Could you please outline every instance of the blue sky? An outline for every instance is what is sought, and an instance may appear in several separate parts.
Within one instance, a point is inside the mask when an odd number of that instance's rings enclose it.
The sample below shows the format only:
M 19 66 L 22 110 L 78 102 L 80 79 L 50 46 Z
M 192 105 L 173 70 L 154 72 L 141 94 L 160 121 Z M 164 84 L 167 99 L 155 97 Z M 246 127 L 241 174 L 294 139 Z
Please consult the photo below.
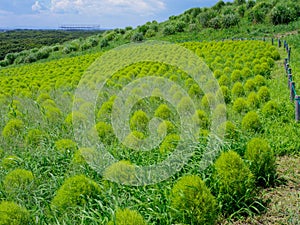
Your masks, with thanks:
M 165 20 L 172 15 L 177 15 L 192 7 L 206 7 L 214 5 L 219 0 L 0 0 L 0 28 L 57 28 L 61 25 L 68 24 L 98 24 L 103 28 L 122 28 L 126 26 L 136 26 L 144 23 L 148 21 L 156 20 L 160 22 Z

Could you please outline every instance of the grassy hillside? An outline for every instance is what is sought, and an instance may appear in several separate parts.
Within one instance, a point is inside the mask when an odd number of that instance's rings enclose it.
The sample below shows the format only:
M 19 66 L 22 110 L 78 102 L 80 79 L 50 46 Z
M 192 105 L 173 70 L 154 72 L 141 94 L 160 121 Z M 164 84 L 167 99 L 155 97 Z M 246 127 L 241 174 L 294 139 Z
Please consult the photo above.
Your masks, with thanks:
M 232 3 L 219 3 L 210 9 L 192 9 L 161 24 L 151 22 L 134 29 L 130 27 L 108 31 L 103 34 L 17 54 L 6 57 L 6 66 L 0 70 L 0 224 L 153 224 L 265 224 L 269 223 L 296 224 L 299 219 L 299 201 L 297 187 L 299 179 L 297 166 L 300 146 L 298 141 L 300 124 L 295 122 L 294 103 L 290 101 L 283 61 L 287 54 L 284 48 L 277 45 L 278 38 L 287 40 L 292 49 L 290 64 L 296 81 L 300 70 L 299 57 L 299 34 L 295 29 L 299 23 L 298 17 L 287 20 L 270 20 L 276 9 L 290 6 L 298 1 L 236 1 Z M 173 43 L 143 42 L 145 38 L 152 40 L 167 40 Z M 234 19 L 235 23 L 224 27 L 228 18 Z M 203 23 L 204 14 L 210 19 Z M 285 193 L 282 198 L 276 192 Z

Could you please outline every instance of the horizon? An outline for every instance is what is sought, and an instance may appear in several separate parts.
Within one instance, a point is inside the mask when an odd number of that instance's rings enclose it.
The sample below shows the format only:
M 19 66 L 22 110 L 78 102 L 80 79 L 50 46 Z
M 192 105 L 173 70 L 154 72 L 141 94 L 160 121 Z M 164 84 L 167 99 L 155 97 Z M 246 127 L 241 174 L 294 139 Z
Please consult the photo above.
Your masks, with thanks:
M 0 30 L 34 29 L 39 30 L 59 30 L 62 25 L 76 24 L 83 25 L 87 24 L 92 25 L 100 25 L 100 29 L 106 30 L 108 29 L 123 28 L 127 26 L 137 27 L 139 25 L 145 24 L 146 22 L 155 20 L 159 22 L 167 21 L 171 15 L 178 15 L 191 8 L 198 7 L 211 7 L 219 1 L 217 0 L 191 0 L 187 1 L 175 0 L 87 0 L 25 0 L 21 3 L 17 0 L 12 0 L 8 2 L 5 0 L 0 0 Z

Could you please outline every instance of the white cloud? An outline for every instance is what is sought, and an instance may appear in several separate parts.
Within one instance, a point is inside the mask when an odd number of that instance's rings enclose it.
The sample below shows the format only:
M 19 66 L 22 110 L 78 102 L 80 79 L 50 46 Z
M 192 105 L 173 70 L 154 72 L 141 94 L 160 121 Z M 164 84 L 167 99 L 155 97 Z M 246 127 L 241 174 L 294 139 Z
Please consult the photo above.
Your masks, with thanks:
M 133 14 L 146 15 L 153 14 L 158 11 L 165 9 L 165 3 L 161 0 L 51 0 L 49 10 L 55 13 L 75 13 L 92 15 L 107 14 L 105 15 L 127 14 Z
M 33 11 L 40 11 L 42 8 L 39 1 L 37 1 L 33 4 L 35 5 L 31 5 L 33 6 L 31 7 Z

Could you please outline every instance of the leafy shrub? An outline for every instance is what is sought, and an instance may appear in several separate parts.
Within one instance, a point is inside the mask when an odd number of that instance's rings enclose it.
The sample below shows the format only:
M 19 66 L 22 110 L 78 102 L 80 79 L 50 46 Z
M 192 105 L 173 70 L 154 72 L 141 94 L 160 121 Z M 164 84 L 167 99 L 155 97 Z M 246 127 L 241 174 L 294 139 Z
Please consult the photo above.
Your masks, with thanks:
M 248 142 L 247 147 L 245 154 L 245 159 L 248 160 L 250 166 L 250 170 L 252 171 L 256 178 L 256 180 L 259 185 L 266 186 L 273 184 L 275 180 L 276 176 L 276 160 L 275 156 L 268 143 L 264 139 L 258 138 L 253 138 Z
M 177 210 L 175 216 L 182 222 L 189 224 L 215 224 L 217 217 L 217 205 L 216 200 L 200 177 L 193 175 L 188 175 L 181 177 L 173 187 L 171 194 L 171 204 L 173 208 Z
M 111 125 L 107 123 L 103 122 L 98 122 L 95 126 L 95 128 L 97 132 L 99 138 L 101 142 L 102 142 L 106 144 L 112 144 L 114 142 L 115 138 L 113 129 Z
M 186 25 L 183 21 L 177 21 L 179 22 L 175 23 L 175 28 L 176 32 L 184 32 L 184 29 Z
M 4 179 L 3 181 L 3 185 L 6 192 L 8 193 L 28 191 L 34 179 L 32 172 L 22 169 L 15 169 L 7 174 Z
M 103 178 L 107 180 L 123 184 L 124 183 L 133 182 L 136 180 L 135 169 L 134 165 L 131 164 L 131 162 L 123 160 L 114 163 L 108 167 L 106 169 L 103 174 Z
M 206 93 L 203 97 L 201 101 L 202 106 L 206 109 L 208 109 L 212 106 L 214 106 L 216 102 L 215 95 L 216 94 L 210 93 Z
M 234 101 L 233 105 L 233 109 L 237 112 L 239 113 L 243 112 L 247 112 L 248 111 L 248 107 L 247 102 L 244 98 L 238 98 Z
M 286 4 L 287 3 L 278 3 L 271 11 L 269 17 L 270 15 L 270 20 L 274 25 L 283 24 L 288 24 L 288 23 L 296 20 L 297 18 L 297 13 L 295 9 L 294 10 L 294 6 Z M 296 4 L 295 2 L 294 4 Z
M 155 112 L 154 116 L 157 117 L 158 117 L 165 120 L 170 120 L 172 117 L 172 112 L 170 108 L 169 109 L 168 105 L 164 104 L 161 104 L 155 111 Z
M 227 122 L 223 122 L 218 128 L 220 133 L 221 131 L 224 134 L 224 138 L 230 140 L 237 140 L 238 136 L 238 132 L 236 126 L 230 121 L 225 121 Z
M 159 125 L 157 130 L 158 134 L 163 135 L 164 133 L 165 130 L 166 132 L 166 134 L 173 134 L 177 132 L 177 130 L 173 123 L 169 122 L 171 121 L 163 120 L 165 121 L 162 121 Z
M 73 121 L 76 121 L 76 123 L 80 123 L 83 124 L 87 119 L 86 115 L 78 111 L 74 111 L 67 115 L 67 116 L 64 121 L 66 125 L 71 126 L 73 125 Z
M 240 21 L 240 19 L 238 15 L 234 13 L 232 13 L 230 14 L 224 15 L 222 18 L 222 26 L 223 28 L 227 28 L 238 25 Z
M 70 139 L 61 139 L 55 142 L 55 147 L 59 152 L 64 153 L 71 153 L 76 151 L 77 149 L 77 143 Z
M 29 130 L 27 135 L 26 136 L 25 141 L 27 145 L 36 146 L 40 145 L 44 141 L 46 140 L 46 136 L 44 132 L 43 132 L 38 129 L 33 129 Z
M 277 102 L 272 100 L 268 102 L 264 105 L 264 106 L 262 110 L 262 112 L 266 117 L 271 116 L 278 115 L 280 111 L 280 108 Z
M 207 129 L 209 126 L 210 121 L 209 120 L 208 116 L 206 112 L 202 110 L 197 110 L 193 116 L 193 121 L 195 125 L 200 127 L 202 129 Z
M 171 152 L 175 149 L 177 145 L 180 140 L 180 136 L 176 134 L 170 134 L 168 135 L 167 135 L 161 144 L 159 148 L 160 153 L 163 154 L 167 154 Z
M 258 96 L 255 92 L 252 92 L 248 95 L 247 100 L 247 104 L 248 104 L 250 108 L 254 109 L 259 107 L 260 102 Z
M 100 121 L 106 122 L 110 122 L 111 118 L 111 115 L 113 104 L 115 102 L 111 101 L 106 101 L 108 102 L 104 102 L 99 110 L 97 115 L 97 119 Z
M 240 81 L 242 78 L 242 72 L 239 70 L 234 70 L 231 74 L 231 81 L 234 82 Z
M 5 126 L 2 132 L 3 137 L 8 138 L 14 137 L 18 135 L 20 135 L 24 128 L 24 124 L 22 120 L 18 119 L 12 119 L 8 121 L 8 122 Z
M 190 87 L 188 92 L 189 96 L 194 96 L 192 97 L 200 98 L 202 97 L 204 93 L 203 92 L 199 87 L 197 84 L 192 84 L 194 85 L 190 85 L 192 86 Z
M 31 224 L 32 222 L 30 215 L 26 208 L 22 207 L 17 204 L 13 202 L 6 201 L 2 201 L 0 204 L 0 224 L 5 225 L 16 225 Z
M 224 75 L 222 75 L 218 80 L 220 86 L 228 86 L 226 87 L 230 86 L 231 82 L 228 76 Z
M 20 164 L 21 164 L 21 159 L 18 157 L 13 155 L 9 155 L 11 156 L 8 156 L 2 159 L 1 162 L 1 167 L 5 169 L 10 169 L 16 167 Z
M 115 215 L 115 217 L 107 224 L 110 225 L 116 225 L 114 224 L 121 225 L 145 225 L 147 224 L 142 216 L 138 212 L 134 210 L 130 210 L 126 208 L 127 209 L 121 210 L 123 209 L 117 209 Z
M 95 199 L 99 199 L 101 193 L 101 189 L 99 185 L 94 181 L 88 178 L 83 175 L 76 175 L 65 180 L 62 186 L 59 188 L 51 202 L 51 208 L 60 212 L 65 212 L 69 209 L 73 207 L 79 206 L 83 206 L 90 200 Z
M 61 110 L 57 107 L 51 106 L 48 106 L 44 107 L 45 111 L 45 115 L 46 119 L 52 123 L 58 122 L 60 119 L 62 115 Z
M 221 99 L 224 98 L 224 101 L 227 105 L 228 104 L 231 102 L 231 93 L 228 87 L 226 86 L 221 86 L 219 90 L 217 92 L 217 99 Z
M 216 161 L 214 165 L 215 171 L 213 175 L 216 186 L 216 190 L 217 198 L 221 204 L 221 208 L 230 214 L 238 210 L 243 206 L 247 205 L 253 196 L 252 197 L 252 192 L 254 188 L 254 176 L 251 172 L 247 165 L 243 162 L 242 158 L 234 151 L 230 151 L 226 152 L 223 152 L 220 156 Z
M 257 75 L 253 78 L 255 79 L 253 80 L 256 86 L 259 87 L 264 86 L 266 83 L 266 79 L 261 75 Z
M 172 25 L 166 25 L 163 29 L 163 34 L 166 36 L 170 35 L 175 34 L 176 30 L 174 26 Z
M 243 96 L 245 92 L 244 93 L 244 88 L 241 82 L 236 82 L 233 86 L 231 92 L 232 96 L 236 98 L 238 97 L 242 97 Z
M 251 111 L 247 113 L 242 120 L 242 126 L 243 130 L 249 131 L 252 132 L 258 132 L 262 131 L 262 124 L 257 113 L 255 111 Z
M 149 119 L 147 115 L 144 111 L 140 110 L 137 110 L 133 115 L 130 120 L 130 128 L 133 130 L 138 131 L 143 133 L 147 133 L 146 132 L 148 128 Z
M 270 94 L 270 92 L 268 88 L 269 87 L 264 86 L 260 87 L 260 88 L 258 92 L 258 95 L 259 101 L 263 103 L 269 101 L 271 97 Z
M 142 132 L 136 131 L 132 131 L 131 133 L 127 135 L 123 142 L 124 145 L 129 147 L 133 149 L 134 149 L 138 148 L 141 144 L 142 139 L 146 138 L 145 137 L 145 136 Z
M 251 91 L 255 91 L 256 89 L 256 85 L 254 79 L 251 79 L 251 78 L 247 80 L 244 86 L 244 89 L 246 93 L 250 93 Z
M 100 42 L 100 47 L 103 48 L 110 46 L 109 45 L 109 40 L 105 38 L 103 38 Z
M 132 35 L 131 40 L 131 41 L 136 42 L 142 42 L 144 40 L 144 36 L 143 33 L 136 33 Z

